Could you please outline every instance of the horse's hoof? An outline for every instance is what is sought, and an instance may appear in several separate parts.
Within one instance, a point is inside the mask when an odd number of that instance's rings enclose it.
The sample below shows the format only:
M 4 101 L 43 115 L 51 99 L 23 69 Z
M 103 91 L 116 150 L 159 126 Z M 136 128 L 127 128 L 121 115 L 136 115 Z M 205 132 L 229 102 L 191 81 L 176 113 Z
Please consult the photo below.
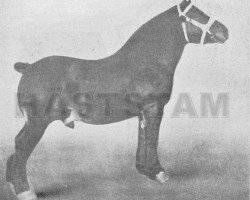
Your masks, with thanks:
M 37 197 L 35 193 L 31 191 L 26 191 L 17 195 L 17 200 L 37 200 Z
M 17 199 L 18 200 L 37 200 L 37 197 L 35 193 L 31 191 L 32 190 L 27 191 L 17 194 L 16 193 L 14 187 L 15 186 L 11 183 L 9 183 L 11 189 L 14 195 L 16 195 Z
M 161 183 L 166 183 L 169 179 L 169 177 L 167 173 L 163 171 L 161 172 L 160 173 L 156 175 L 156 180 Z

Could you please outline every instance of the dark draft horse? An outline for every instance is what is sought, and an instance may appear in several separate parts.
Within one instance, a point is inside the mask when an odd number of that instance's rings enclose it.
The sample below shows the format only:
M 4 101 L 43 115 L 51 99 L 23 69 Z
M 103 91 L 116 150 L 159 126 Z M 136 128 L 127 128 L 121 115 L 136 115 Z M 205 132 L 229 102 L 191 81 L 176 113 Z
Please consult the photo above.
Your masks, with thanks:
M 18 200 L 37 200 L 36 194 L 30 189 L 26 173 L 26 165 L 29 157 L 50 123 L 56 120 L 61 120 L 68 128 L 74 128 L 74 121 L 81 121 L 92 124 L 106 124 L 116 122 L 139 116 L 139 128 L 138 145 L 136 155 L 136 169 L 142 174 L 152 179 L 164 183 L 169 179 L 168 174 L 161 165 L 158 159 L 157 152 L 159 129 L 161 123 L 164 107 L 168 103 L 172 91 L 174 72 L 183 52 L 185 46 L 189 43 L 201 44 L 216 43 L 224 43 L 228 38 L 228 29 L 218 21 L 212 19 L 192 4 L 191 0 L 183 0 L 181 3 L 158 15 L 140 27 L 129 39 L 122 48 L 112 55 L 106 58 L 98 60 L 88 60 L 59 56 L 52 56 L 41 59 L 33 64 L 23 63 L 16 63 L 14 67 L 17 71 L 23 74 L 19 84 L 18 93 L 18 103 L 26 121 L 24 126 L 15 139 L 15 153 L 8 159 L 6 177 Z

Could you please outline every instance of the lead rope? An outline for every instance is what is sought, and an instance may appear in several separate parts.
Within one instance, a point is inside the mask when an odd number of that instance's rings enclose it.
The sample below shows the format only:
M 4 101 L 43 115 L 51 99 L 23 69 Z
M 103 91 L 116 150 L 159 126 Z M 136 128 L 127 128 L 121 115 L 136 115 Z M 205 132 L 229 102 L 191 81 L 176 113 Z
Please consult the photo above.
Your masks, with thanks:
M 212 34 L 211 33 L 209 30 L 212 25 L 213 24 L 215 20 L 214 20 L 210 18 L 207 24 L 202 24 L 186 16 L 186 13 L 192 8 L 193 4 L 191 3 L 183 10 L 185 11 L 181 11 L 180 4 L 177 5 L 177 9 L 179 14 L 179 17 L 183 16 L 185 17 L 187 21 L 189 21 L 194 25 L 200 28 L 201 28 L 202 32 L 201 41 L 200 39 L 200 44 L 204 44 L 207 32 L 208 33 Z M 184 36 L 187 42 L 189 42 L 189 40 L 187 32 L 186 23 L 184 22 L 182 22 L 182 25 Z

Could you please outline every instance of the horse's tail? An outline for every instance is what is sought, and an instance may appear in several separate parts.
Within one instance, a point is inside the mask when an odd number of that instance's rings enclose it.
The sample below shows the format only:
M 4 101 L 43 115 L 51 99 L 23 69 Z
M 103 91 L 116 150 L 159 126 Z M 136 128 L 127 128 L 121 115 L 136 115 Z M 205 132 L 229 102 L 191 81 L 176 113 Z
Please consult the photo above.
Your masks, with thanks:
M 14 69 L 19 72 L 19 73 L 24 74 L 27 69 L 32 65 L 29 65 L 31 64 L 18 62 L 14 64 Z

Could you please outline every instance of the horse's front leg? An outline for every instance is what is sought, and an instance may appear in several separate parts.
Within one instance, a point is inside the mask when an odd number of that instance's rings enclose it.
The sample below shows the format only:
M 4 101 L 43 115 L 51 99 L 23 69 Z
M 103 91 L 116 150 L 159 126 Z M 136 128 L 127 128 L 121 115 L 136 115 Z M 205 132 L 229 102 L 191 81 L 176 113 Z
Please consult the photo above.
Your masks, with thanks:
M 165 183 L 169 178 L 165 172 L 158 159 L 157 151 L 159 134 L 159 130 L 163 114 L 164 107 L 156 102 L 151 104 L 144 106 L 143 110 L 139 118 L 139 127 L 138 146 L 136 156 L 136 167 L 138 171 L 142 174 L 147 176 L 153 180 L 157 180 L 162 183 Z

